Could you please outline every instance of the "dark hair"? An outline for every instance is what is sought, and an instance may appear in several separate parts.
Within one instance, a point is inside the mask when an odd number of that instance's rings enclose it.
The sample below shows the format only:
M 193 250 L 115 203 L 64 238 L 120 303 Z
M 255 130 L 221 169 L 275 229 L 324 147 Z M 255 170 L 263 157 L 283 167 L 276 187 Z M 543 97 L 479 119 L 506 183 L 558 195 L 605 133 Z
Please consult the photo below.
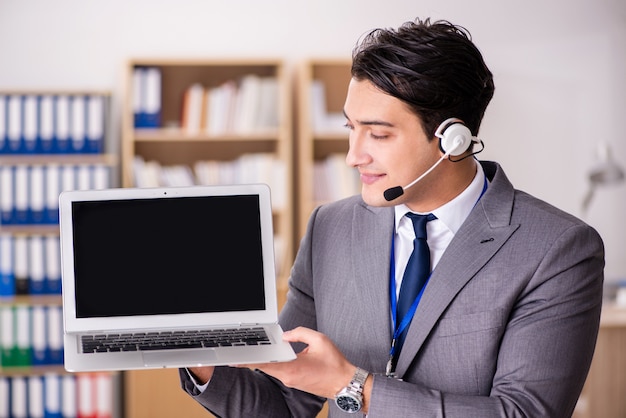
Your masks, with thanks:
M 473 135 L 477 135 L 485 110 L 494 93 L 494 86 L 492 74 L 486 65 L 479 50 L 472 42 L 470 33 L 464 28 L 443 20 L 434 21 L 431 25 L 430 18 L 422 21 L 418 18 L 413 22 L 406 22 L 397 29 L 375 29 L 365 35 L 353 50 L 352 77 L 358 80 L 369 80 L 382 91 L 405 102 L 422 121 L 422 126 L 427 136 L 432 139 L 439 124 L 450 117 L 462 119 Z

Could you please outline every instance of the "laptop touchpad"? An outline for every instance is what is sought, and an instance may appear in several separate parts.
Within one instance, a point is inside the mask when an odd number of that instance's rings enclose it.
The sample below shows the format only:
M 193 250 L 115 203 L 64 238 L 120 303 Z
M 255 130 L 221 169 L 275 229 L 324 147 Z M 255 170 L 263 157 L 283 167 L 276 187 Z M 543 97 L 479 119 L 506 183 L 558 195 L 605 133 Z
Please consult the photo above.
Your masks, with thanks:
M 181 367 L 212 364 L 217 360 L 217 356 L 214 350 L 208 349 L 203 349 L 199 350 L 195 349 L 177 349 L 179 350 L 159 351 L 150 351 L 142 352 L 143 361 L 146 367 L 155 367 L 159 368 L 164 367 Z

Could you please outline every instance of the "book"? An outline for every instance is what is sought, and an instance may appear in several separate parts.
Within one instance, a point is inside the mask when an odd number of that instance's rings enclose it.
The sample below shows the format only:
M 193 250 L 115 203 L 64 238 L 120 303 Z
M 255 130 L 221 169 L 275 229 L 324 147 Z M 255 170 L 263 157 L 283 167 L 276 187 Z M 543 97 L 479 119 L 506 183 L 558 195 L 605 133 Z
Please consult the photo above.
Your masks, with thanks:
M 14 353 L 15 357 L 13 362 L 15 366 L 30 366 L 32 358 L 31 322 L 31 313 L 29 305 L 19 305 L 14 306 L 14 312 L 15 326 L 14 330 L 15 334 L 14 346 Z
M 10 388 L 11 378 L 7 376 L 0 375 L 0 418 L 10 418 L 11 411 L 10 408 L 11 403 L 10 402 Z
M 58 198 L 61 191 L 60 166 L 56 163 L 48 163 L 45 168 L 45 194 L 44 207 L 45 213 L 44 222 L 48 224 L 58 224 L 59 220 L 59 215 Z
M 22 121 L 23 103 L 22 96 L 17 94 L 13 94 L 8 97 L 7 110 L 7 133 L 9 149 L 9 152 L 16 154 L 22 152 L 23 148 L 22 138 Z
M 15 296 L 15 278 L 13 270 L 13 238 L 11 234 L 3 233 L 0 236 L 0 297 Z
M 82 153 L 86 151 L 86 120 L 87 116 L 86 103 L 86 97 L 79 95 L 75 95 L 70 98 L 70 138 L 71 138 L 69 151 L 73 153 Z
M 23 225 L 28 223 L 29 219 L 30 204 L 29 199 L 30 175 L 30 167 L 25 164 L 18 164 L 14 166 L 14 210 L 15 208 L 14 217 L 14 223 Z
M 92 167 L 92 187 L 95 189 L 105 189 L 109 188 L 111 184 L 110 179 L 111 171 L 110 167 L 103 164 L 94 164 Z
M 91 183 L 92 177 L 92 172 L 91 168 L 89 164 L 78 164 L 76 167 L 76 181 L 77 179 L 76 186 L 77 190 L 86 190 L 91 189 L 92 185 Z
M 78 400 L 76 383 L 76 379 L 75 375 L 63 375 L 61 378 L 61 415 L 65 418 L 76 418 L 78 414 Z
M 29 418 L 28 409 L 28 401 L 27 378 L 24 376 L 19 376 L 17 375 L 12 377 L 11 382 L 11 418 Z
M 45 174 L 44 165 L 38 164 L 30 165 L 29 190 L 29 223 L 36 224 L 40 224 L 44 223 L 46 218 L 45 207 Z
M 54 114 L 55 120 L 55 139 L 56 143 L 55 149 L 56 153 L 63 154 L 69 153 L 71 149 L 70 144 L 70 117 L 71 113 L 70 104 L 70 97 L 67 95 L 57 95 L 55 101 L 55 110 Z
M 202 127 L 205 103 L 205 88 L 199 83 L 194 83 L 185 90 L 183 98 L 183 104 L 181 118 L 181 129 L 186 133 L 191 135 L 200 134 Z
M 41 153 L 46 154 L 55 153 L 56 143 L 54 133 L 55 126 L 54 128 L 55 113 L 54 115 L 55 100 L 53 95 L 46 94 L 41 96 L 39 99 L 39 148 Z
M 234 132 L 241 134 L 247 134 L 253 132 L 257 126 L 257 122 L 260 111 L 261 85 L 261 81 L 260 77 L 254 74 L 250 74 L 243 77 L 240 82 L 236 99 L 236 111 L 234 117 Z
M 83 152 L 90 153 L 102 153 L 104 146 L 105 118 L 105 97 L 101 95 L 91 95 L 87 97 L 87 121 L 86 146 L 84 147 Z
M 44 384 L 42 376 L 37 376 L 29 376 L 27 381 L 28 387 L 28 414 L 29 418 L 44 418 Z
M 14 235 L 13 239 L 14 261 L 13 270 L 14 268 L 15 284 L 15 293 L 18 295 L 25 295 L 29 293 L 29 277 L 28 254 L 28 236 L 20 234 L 18 235 Z
M 14 327 L 15 329 L 14 312 L 13 307 L 6 305 L 0 306 L 0 364 L 4 367 L 16 366 L 15 343 L 15 334 Z
M 206 117 L 205 130 L 208 135 L 221 135 L 227 133 L 232 132 L 233 128 L 233 124 L 238 88 L 236 82 L 232 80 L 228 80 L 218 86 L 208 89 L 207 93 L 206 104 L 208 114 Z
M 113 383 L 111 373 L 96 373 L 91 375 L 95 381 L 94 383 L 96 396 L 95 405 L 95 418 L 111 418 L 113 414 Z
M 50 234 L 44 237 L 45 245 L 45 294 L 61 294 L 61 270 L 60 247 L 60 241 L 57 235 Z
M 153 67 L 137 67 L 133 69 L 133 92 L 134 124 L 135 128 L 156 128 L 161 126 L 161 72 L 159 68 Z
M 44 375 L 44 418 L 63 418 L 61 411 L 61 377 L 55 373 L 48 373 Z M 68 417 L 72 417 L 68 415 Z
M 35 153 L 39 151 L 39 98 L 35 95 L 30 94 L 23 96 L 23 129 L 22 148 L 21 152 L 26 153 Z
M 28 266 L 29 288 L 29 294 L 34 295 L 41 295 L 45 293 L 46 287 L 45 277 L 44 246 L 44 239 L 42 235 L 37 234 L 28 236 Z
M 7 130 L 7 97 L 0 94 L 0 154 L 5 154 L 10 152 L 8 141 Z
M 279 85 L 277 77 L 261 77 L 259 112 L 256 123 L 259 130 L 273 130 L 278 128 L 280 122 L 279 119 L 279 107 L 280 103 L 279 98 Z
M 77 185 L 77 176 L 75 166 L 71 164 L 62 164 L 60 167 L 60 185 L 61 191 L 71 190 L 75 190 Z
M 49 363 L 59 365 L 63 364 L 63 333 L 62 310 L 62 306 L 51 305 L 47 307 L 47 343 L 49 355 Z
M 0 225 L 3 224 L 7 225 L 14 223 L 14 201 L 15 197 L 14 193 L 14 168 L 9 165 L 0 165 Z
M 96 418 L 96 403 L 95 382 L 91 374 L 86 373 L 76 374 L 78 397 L 78 411 L 77 418 Z
M 47 310 L 45 306 L 37 305 L 32 307 L 31 313 L 32 327 L 32 352 L 31 364 L 36 366 L 48 364 L 48 352 L 46 330 L 46 322 Z

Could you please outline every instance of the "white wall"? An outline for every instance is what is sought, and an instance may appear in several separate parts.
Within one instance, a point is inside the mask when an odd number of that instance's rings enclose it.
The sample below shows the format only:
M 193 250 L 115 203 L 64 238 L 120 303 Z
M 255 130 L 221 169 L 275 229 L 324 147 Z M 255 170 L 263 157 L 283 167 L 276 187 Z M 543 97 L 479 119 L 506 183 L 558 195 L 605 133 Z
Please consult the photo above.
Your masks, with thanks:
M 87 88 L 108 89 L 114 92 L 114 116 L 119 116 L 124 60 L 139 57 L 279 57 L 294 65 L 302 58 L 335 56 L 348 57 L 359 35 L 374 27 L 394 27 L 417 16 L 448 19 L 469 29 L 495 76 L 496 92 L 480 133 L 487 146 L 481 157 L 500 161 L 516 186 L 587 220 L 602 233 L 607 249 L 607 280 L 626 278 L 626 184 L 600 189 L 586 216 L 581 212 L 581 201 L 587 190 L 587 174 L 596 161 L 595 149 L 602 140 L 610 143 L 615 158 L 626 168 L 626 142 L 623 135 L 626 112 L 626 3 L 622 0 L 381 0 L 54 0 L 0 0 L 0 89 L 39 89 Z

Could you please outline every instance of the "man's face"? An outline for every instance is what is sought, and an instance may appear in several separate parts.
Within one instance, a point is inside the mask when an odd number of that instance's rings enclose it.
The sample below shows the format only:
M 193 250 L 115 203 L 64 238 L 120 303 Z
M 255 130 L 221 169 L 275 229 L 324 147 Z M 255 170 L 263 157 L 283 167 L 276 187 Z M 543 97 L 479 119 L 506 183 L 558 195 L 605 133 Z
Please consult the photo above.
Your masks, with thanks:
M 437 141 L 429 141 L 422 128 L 419 118 L 401 101 L 379 90 L 369 80 L 357 81 L 353 79 L 350 83 L 344 109 L 346 124 L 350 129 L 349 142 L 349 149 L 346 159 L 347 164 L 358 169 L 362 183 L 362 197 L 367 204 L 375 206 L 388 206 L 404 203 L 418 209 L 428 200 L 428 195 L 436 191 L 436 172 L 431 173 L 415 185 L 407 190 L 404 195 L 390 202 L 385 200 L 383 194 L 385 190 L 398 186 L 405 186 L 417 178 L 435 163 L 441 155 Z

